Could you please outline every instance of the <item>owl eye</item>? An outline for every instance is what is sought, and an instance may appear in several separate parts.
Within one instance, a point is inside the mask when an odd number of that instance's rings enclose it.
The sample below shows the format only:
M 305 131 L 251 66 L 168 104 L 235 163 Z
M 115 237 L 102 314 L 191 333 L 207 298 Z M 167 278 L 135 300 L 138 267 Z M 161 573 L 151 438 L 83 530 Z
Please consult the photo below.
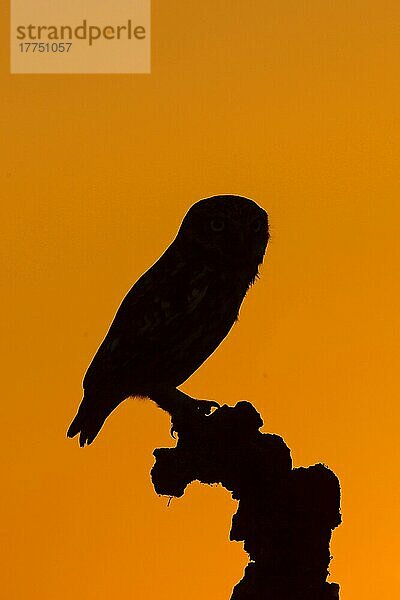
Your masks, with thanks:
M 224 229 L 225 225 L 224 221 L 222 218 L 216 217 L 217 218 L 213 218 L 210 222 L 210 226 L 212 230 L 216 232 L 220 232 Z
M 254 221 L 252 225 L 252 229 L 254 233 L 256 233 L 260 232 L 263 226 L 263 222 L 259 219 L 255 221 Z

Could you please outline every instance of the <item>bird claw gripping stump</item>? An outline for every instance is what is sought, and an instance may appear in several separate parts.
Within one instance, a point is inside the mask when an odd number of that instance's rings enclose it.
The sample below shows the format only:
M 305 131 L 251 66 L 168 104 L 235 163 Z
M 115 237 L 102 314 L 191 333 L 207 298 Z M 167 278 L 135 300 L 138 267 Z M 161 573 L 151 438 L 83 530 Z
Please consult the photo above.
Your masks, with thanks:
M 177 404 L 174 408 L 173 414 L 171 416 L 171 428 L 170 432 L 172 437 L 175 439 L 175 433 L 179 434 L 180 432 L 184 433 L 189 427 L 199 419 L 210 415 L 215 408 L 220 408 L 220 405 L 214 401 L 195 399 L 183 394 L 184 399 L 181 403 Z
M 200 414 L 187 419 L 179 431 L 179 438 L 175 448 L 159 448 L 154 451 L 155 461 L 151 474 L 155 491 L 162 495 L 181 497 L 187 485 L 195 480 L 208 484 L 221 483 L 239 503 L 237 512 L 233 517 L 230 537 L 231 541 L 242 541 L 250 559 L 243 578 L 234 588 L 231 600 L 334 600 L 339 598 L 339 585 L 326 582 L 330 558 L 329 546 L 332 530 L 340 524 L 340 490 L 338 478 L 326 466 L 319 464 L 306 468 L 293 469 L 290 451 L 280 436 L 259 432 L 263 422 L 259 414 L 250 403 L 243 401 L 232 407 L 224 405 L 208 416 Z

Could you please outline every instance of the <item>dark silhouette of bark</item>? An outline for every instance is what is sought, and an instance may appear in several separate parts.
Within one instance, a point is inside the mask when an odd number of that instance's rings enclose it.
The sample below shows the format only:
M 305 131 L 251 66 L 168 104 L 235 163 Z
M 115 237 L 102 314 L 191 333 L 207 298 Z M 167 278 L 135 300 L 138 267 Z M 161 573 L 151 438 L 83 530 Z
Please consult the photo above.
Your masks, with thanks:
M 293 469 L 290 451 L 280 436 L 259 432 L 263 423 L 259 414 L 251 404 L 243 401 L 233 407 L 223 406 L 207 417 L 200 415 L 187 420 L 179 428 L 179 438 L 175 448 L 161 448 L 154 451 L 156 461 L 151 473 L 154 488 L 158 494 L 181 497 L 187 485 L 194 480 L 207 484 L 220 483 L 232 493 L 232 497 L 240 502 L 232 521 L 230 540 L 244 541 L 244 548 L 250 559 L 243 578 L 234 588 L 231 600 L 333 600 L 339 598 L 339 585 L 326 582 L 330 558 L 329 546 L 332 530 L 340 524 L 340 490 L 338 478 L 326 466 L 319 464 L 306 468 Z

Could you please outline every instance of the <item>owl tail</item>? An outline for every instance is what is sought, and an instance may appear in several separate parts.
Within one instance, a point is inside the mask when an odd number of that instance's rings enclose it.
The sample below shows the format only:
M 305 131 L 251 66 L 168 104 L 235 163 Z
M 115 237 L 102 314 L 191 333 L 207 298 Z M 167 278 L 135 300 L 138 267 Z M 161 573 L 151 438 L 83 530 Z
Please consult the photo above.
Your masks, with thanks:
M 79 444 L 82 448 L 85 444 L 90 445 L 96 437 L 104 423 L 104 422 L 111 411 L 106 411 L 98 404 L 90 400 L 85 396 L 82 401 L 75 417 L 71 423 L 67 432 L 67 437 L 72 438 L 79 434 Z

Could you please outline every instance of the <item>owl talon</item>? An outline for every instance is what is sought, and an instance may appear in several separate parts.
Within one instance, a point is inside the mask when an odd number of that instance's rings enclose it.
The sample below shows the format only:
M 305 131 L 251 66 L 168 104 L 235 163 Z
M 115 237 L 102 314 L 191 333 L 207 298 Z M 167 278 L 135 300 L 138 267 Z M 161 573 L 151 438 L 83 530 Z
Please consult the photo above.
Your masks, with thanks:
M 191 423 L 198 422 L 199 417 L 209 416 L 213 411 L 213 410 L 221 407 L 216 401 L 198 400 L 191 399 L 186 402 L 181 404 L 178 411 L 175 411 L 172 415 L 172 423 L 170 433 L 173 438 L 176 439 L 175 434 L 179 434 L 180 430 L 184 430 L 189 427 Z
M 197 413 L 204 416 L 209 415 L 213 412 L 213 408 L 220 408 L 220 405 L 215 401 L 200 400 L 196 400 L 195 409 Z

